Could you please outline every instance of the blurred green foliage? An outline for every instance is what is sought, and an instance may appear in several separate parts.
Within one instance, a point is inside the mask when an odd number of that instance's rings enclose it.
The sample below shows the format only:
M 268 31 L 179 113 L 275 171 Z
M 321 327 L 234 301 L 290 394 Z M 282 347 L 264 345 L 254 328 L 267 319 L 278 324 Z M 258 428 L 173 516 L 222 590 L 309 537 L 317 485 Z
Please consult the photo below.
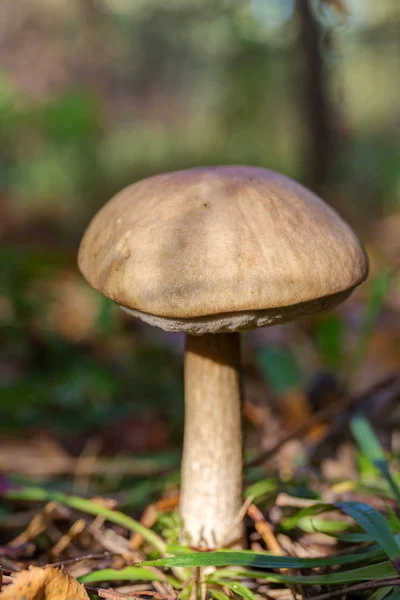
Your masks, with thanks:
M 0 428 L 5 431 L 49 426 L 68 432 L 92 430 L 127 416 L 158 410 L 179 438 L 182 421 L 181 357 L 172 338 L 143 333 L 147 329 L 126 320 L 111 304 L 90 290 L 78 276 L 75 261 L 77 244 L 89 219 L 112 194 L 126 184 L 156 172 L 204 164 L 248 163 L 280 170 L 313 186 L 307 175 L 310 159 L 310 133 L 304 102 L 307 69 L 301 40 L 298 4 L 287 0 L 218 0 L 135 0 L 81 0 L 75 3 L 33 0 L 20 12 L 12 0 L 0 4 L 0 21 L 6 23 L 0 34 L 0 322 L 1 375 Z M 400 18 L 398 1 L 348 0 L 350 16 L 344 18 L 331 2 L 309 2 L 318 28 L 318 46 L 332 107 L 331 120 L 338 142 L 324 189 L 327 199 L 349 218 L 356 229 L 365 230 L 378 215 L 398 207 L 400 188 L 398 166 L 400 158 L 398 96 L 398 39 L 395 34 Z M 343 321 L 336 314 L 318 318 L 312 335 L 323 367 L 336 371 L 342 369 L 346 340 Z M 303 383 L 306 376 L 296 357 L 277 347 L 260 351 L 261 365 L 273 388 L 280 391 Z
M 1 387 L 0 428 L 9 432 L 21 429 L 32 431 L 50 426 L 64 434 L 92 430 L 107 423 L 117 422 L 121 417 L 138 416 L 162 402 L 162 412 L 176 430 L 180 432 L 182 421 L 182 394 L 179 362 L 166 344 L 144 339 L 137 347 L 129 347 L 123 355 L 114 356 L 112 349 L 102 358 L 96 357 L 96 348 L 116 336 L 133 336 L 133 332 L 124 333 L 116 316 L 117 309 L 108 301 L 90 290 L 95 302 L 94 307 L 92 339 L 76 340 L 64 336 L 47 321 L 48 314 L 54 303 L 50 297 L 39 295 L 32 283 L 50 281 L 66 263 L 64 257 L 40 251 L 27 252 L 21 247 L 6 246 L 0 249 L 0 263 L 8 268 L 0 270 L 0 288 L 6 292 L 3 318 L 0 322 L 0 348 L 4 357 L 4 374 Z

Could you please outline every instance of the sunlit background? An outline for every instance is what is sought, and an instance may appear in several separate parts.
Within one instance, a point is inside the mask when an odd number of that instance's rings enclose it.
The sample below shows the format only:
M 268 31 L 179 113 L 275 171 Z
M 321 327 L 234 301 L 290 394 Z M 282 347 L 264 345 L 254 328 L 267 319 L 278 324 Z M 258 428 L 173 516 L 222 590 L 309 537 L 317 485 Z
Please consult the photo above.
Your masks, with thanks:
M 398 0 L 69 0 L 2 0 L 0 7 L 0 429 L 0 467 L 7 469 L 13 455 L 13 468 L 27 459 L 19 441 L 22 437 L 29 453 L 64 457 L 87 451 L 96 454 L 143 454 L 161 451 L 167 462 L 179 453 L 183 420 L 182 338 L 136 323 L 87 286 L 76 267 L 76 247 L 91 216 L 121 187 L 151 174 L 198 165 L 251 164 L 278 170 L 303 182 L 339 210 L 363 239 L 370 253 L 373 286 L 363 288 L 340 312 L 244 336 L 246 398 L 245 413 L 250 446 L 267 446 L 275 435 L 338 395 L 353 360 L 352 390 L 373 383 L 400 366 L 399 332 L 400 297 L 391 273 L 400 255 L 400 102 L 400 4 Z M 367 348 L 359 339 L 369 334 Z M 378 303 L 368 305 L 370 292 Z

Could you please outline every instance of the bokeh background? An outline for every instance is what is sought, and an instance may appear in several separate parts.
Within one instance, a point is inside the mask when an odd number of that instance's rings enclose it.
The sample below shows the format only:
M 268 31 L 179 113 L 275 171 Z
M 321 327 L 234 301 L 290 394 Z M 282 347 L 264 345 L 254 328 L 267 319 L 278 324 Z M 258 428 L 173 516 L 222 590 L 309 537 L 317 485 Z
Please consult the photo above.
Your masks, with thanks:
M 27 0 L 1 0 L 0 13 L 0 469 L 40 478 L 63 476 L 76 466 L 75 457 L 119 457 L 109 470 L 102 462 L 102 475 L 108 477 L 108 490 L 122 488 L 125 474 L 148 474 L 178 463 L 183 421 L 182 359 L 183 339 L 179 334 L 167 334 L 132 320 L 88 287 L 76 268 L 78 242 L 91 216 L 121 187 L 154 173 L 200 165 L 251 164 L 278 170 L 303 182 L 336 208 L 362 238 L 371 257 L 371 278 L 339 311 L 244 336 L 245 416 L 248 448 L 268 448 L 282 433 L 341 396 L 344 389 L 354 394 L 400 369 L 400 293 L 397 272 L 400 244 L 400 9 L 399 0 Z M 322 431 L 317 429 L 307 443 L 317 443 Z M 136 463 L 123 463 L 124 457 L 137 457 Z M 341 427 L 340 443 L 346 438 L 346 426 Z M 391 431 L 384 443 L 396 443 Z

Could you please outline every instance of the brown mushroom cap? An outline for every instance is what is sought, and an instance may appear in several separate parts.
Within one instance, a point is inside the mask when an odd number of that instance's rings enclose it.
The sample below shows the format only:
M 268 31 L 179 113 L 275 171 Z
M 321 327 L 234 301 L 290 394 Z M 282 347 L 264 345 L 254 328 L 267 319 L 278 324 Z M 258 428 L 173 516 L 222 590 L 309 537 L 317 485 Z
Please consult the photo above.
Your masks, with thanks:
M 336 212 L 310 191 L 284 176 L 262 168 L 238 166 L 198 168 L 155 176 L 138 182 L 124 189 L 103 207 L 88 226 L 79 251 L 79 266 L 84 276 L 93 287 L 141 319 L 169 330 L 181 330 L 196 334 L 247 329 L 285 321 L 339 303 L 367 276 L 368 262 L 364 249 L 353 232 Z

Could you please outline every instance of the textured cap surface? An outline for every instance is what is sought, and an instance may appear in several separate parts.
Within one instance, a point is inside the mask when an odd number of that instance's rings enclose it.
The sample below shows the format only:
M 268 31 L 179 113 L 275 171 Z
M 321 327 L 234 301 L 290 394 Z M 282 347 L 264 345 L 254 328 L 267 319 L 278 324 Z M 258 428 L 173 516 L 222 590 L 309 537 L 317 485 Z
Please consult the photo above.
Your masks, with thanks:
M 368 266 L 366 255 L 356 236 L 338 214 L 310 191 L 284 176 L 262 168 L 233 166 L 212 168 L 200 168 L 174 172 L 145 179 L 124 189 L 105 205 L 90 223 L 82 241 L 79 253 L 79 266 L 84 276 L 95 289 L 133 312 L 138 317 L 163 327 L 163 317 L 171 330 L 191 330 L 187 320 L 205 324 L 225 319 L 223 327 L 213 326 L 213 331 L 249 328 L 269 324 L 277 319 L 288 320 L 300 314 L 338 302 L 367 276 Z M 272 315 L 268 322 L 257 322 L 258 311 Z M 244 324 L 242 317 L 255 312 L 256 318 Z M 226 324 L 232 316 L 239 326 Z M 194 333 L 203 333 L 203 325 Z

